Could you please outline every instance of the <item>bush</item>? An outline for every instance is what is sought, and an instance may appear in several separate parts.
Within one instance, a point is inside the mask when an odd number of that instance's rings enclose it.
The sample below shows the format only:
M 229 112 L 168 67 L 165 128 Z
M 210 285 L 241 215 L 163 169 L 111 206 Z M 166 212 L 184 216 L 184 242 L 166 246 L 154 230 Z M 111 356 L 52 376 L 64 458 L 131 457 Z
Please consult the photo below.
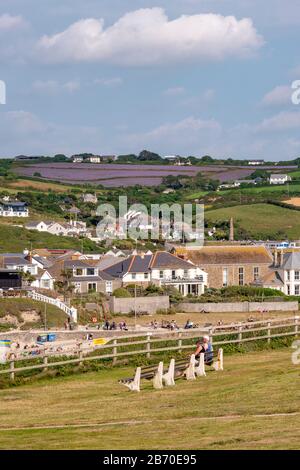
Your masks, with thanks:
M 113 295 L 114 296 L 117 298 L 130 298 L 132 297 L 130 293 L 127 289 L 123 288 L 118 288 L 114 290 Z

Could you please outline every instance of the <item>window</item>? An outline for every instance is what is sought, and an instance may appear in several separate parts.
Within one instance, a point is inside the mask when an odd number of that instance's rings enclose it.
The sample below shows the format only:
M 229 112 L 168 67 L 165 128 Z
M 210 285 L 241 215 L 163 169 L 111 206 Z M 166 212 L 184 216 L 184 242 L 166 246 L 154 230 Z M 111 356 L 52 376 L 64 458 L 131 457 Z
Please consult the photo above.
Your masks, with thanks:
M 83 274 L 83 269 L 79 268 L 77 268 L 76 271 L 76 276 L 82 276 Z
M 184 271 L 184 278 L 187 278 L 188 276 L 188 271 L 186 268 Z
M 239 285 L 244 285 L 244 269 L 245 268 L 241 267 L 239 269 Z
M 94 276 L 95 274 L 95 269 L 93 268 L 87 268 L 87 276 Z
M 294 274 L 294 280 L 299 280 L 300 278 L 299 276 L 300 272 L 299 271 L 295 271 Z
M 160 270 L 159 273 L 159 278 L 162 279 L 164 278 L 164 271 Z
M 172 279 L 176 279 L 176 271 L 174 270 L 172 270 Z
M 136 278 L 136 273 L 132 273 L 132 280 L 135 280 Z
M 290 285 L 287 285 L 287 295 L 290 295 Z
M 112 293 L 113 288 L 112 281 L 106 281 L 106 292 L 108 293 Z
M 299 295 L 299 285 L 295 285 L 295 290 L 294 291 L 295 295 Z
M 148 273 L 144 273 L 144 279 L 148 279 Z
M 287 271 L 287 280 L 290 281 L 290 271 Z
M 223 287 L 227 287 L 228 285 L 228 268 L 223 268 L 222 279 Z
M 253 270 L 253 276 L 255 282 L 259 277 L 259 267 L 254 267 Z
M 97 287 L 96 283 L 89 283 L 88 285 L 88 289 L 89 293 L 91 291 L 97 291 Z

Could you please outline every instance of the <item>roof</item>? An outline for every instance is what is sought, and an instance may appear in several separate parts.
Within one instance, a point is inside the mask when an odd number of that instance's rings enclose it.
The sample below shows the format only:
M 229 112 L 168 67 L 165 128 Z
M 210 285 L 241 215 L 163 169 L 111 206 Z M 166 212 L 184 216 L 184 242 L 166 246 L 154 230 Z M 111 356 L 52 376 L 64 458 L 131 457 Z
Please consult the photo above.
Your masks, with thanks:
M 33 256 L 33 259 L 37 261 L 37 262 L 41 264 L 46 268 L 52 266 L 53 263 L 51 262 L 47 259 L 40 256 Z
M 6 201 L 0 200 L 0 204 L 5 205 L 3 206 L 24 207 L 28 205 L 26 202 L 12 201 Z
M 18 266 L 24 265 L 22 266 L 32 265 L 32 263 L 23 257 L 21 256 L 5 257 L 4 255 L 4 261 L 5 265 L 20 265 Z
M 238 264 L 236 265 L 245 264 L 267 264 L 269 265 L 273 263 L 273 258 L 268 249 L 264 246 L 245 246 L 237 245 L 217 246 L 204 246 L 200 248 L 192 248 L 188 249 L 184 248 L 179 248 L 175 249 L 176 254 L 184 257 L 188 259 L 198 266 L 209 265 L 231 265 Z
M 120 277 L 127 273 L 144 273 L 149 272 L 154 269 L 190 269 L 194 267 L 192 263 L 184 260 L 170 253 L 161 251 L 151 255 L 134 255 L 107 268 L 103 270 L 115 277 Z
M 88 259 L 87 261 L 79 260 L 66 260 L 64 264 L 65 268 L 69 269 L 76 268 L 90 268 L 88 267 L 94 268 L 94 265 L 91 263 L 90 265 Z
M 295 252 L 297 251 L 293 252 L 285 253 L 283 256 L 282 269 L 287 270 L 300 270 L 300 252 Z
M 265 287 L 282 287 L 284 284 L 283 280 L 283 276 L 281 272 L 277 270 L 270 270 L 266 275 L 259 279 L 254 283 Z
M 271 174 L 270 177 L 271 179 L 275 178 L 273 179 L 284 178 L 285 178 L 289 175 L 285 174 Z
M 75 276 L 71 278 L 71 281 L 74 282 L 93 282 L 110 281 L 114 280 L 114 277 L 108 274 L 109 273 L 102 272 L 100 271 L 98 276 Z

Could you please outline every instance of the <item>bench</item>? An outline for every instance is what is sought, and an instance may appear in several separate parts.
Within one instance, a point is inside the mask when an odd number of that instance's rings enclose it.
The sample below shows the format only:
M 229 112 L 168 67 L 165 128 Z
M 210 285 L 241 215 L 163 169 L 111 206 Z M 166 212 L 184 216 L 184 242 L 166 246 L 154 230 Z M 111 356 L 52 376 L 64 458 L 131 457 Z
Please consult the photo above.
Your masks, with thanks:
M 216 371 L 223 370 L 223 349 L 219 349 L 217 352 L 209 353 L 209 357 L 206 353 L 201 353 L 199 359 L 196 359 L 194 354 L 189 358 L 180 360 L 175 363 L 175 359 L 171 359 L 169 366 L 165 368 L 162 360 L 159 364 L 141 367 L 137 367 L 135 376 L 119 380 L 119 383 L 125 386 L 132 391 L 140 391 L 140 382 L 142 379 L 149 380 L 153 380 L 153 387 L 156 389 L 162 389 L 164 385 L 167 386 L 175 386 L 175 380 L 185 376 L 187 380 L 194 380 L 198 377 L 206 375 L 205 368 L 206 365 L 212 366 Z

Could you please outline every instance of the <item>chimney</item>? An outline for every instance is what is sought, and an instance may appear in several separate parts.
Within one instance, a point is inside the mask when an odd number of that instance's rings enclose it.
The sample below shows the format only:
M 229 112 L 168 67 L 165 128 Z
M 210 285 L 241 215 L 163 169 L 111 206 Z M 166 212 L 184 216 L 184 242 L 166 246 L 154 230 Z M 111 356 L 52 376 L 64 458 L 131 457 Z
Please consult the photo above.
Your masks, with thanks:
M 274 267 L 277 267 L 278 265 L 278 252 L 276 248 L 275 247 L 274 256 Z
M 229 241 L 233 242 L 234 240 L 234 226 L 233 219 L 231 216 L 230 221 L 230 228 Z

